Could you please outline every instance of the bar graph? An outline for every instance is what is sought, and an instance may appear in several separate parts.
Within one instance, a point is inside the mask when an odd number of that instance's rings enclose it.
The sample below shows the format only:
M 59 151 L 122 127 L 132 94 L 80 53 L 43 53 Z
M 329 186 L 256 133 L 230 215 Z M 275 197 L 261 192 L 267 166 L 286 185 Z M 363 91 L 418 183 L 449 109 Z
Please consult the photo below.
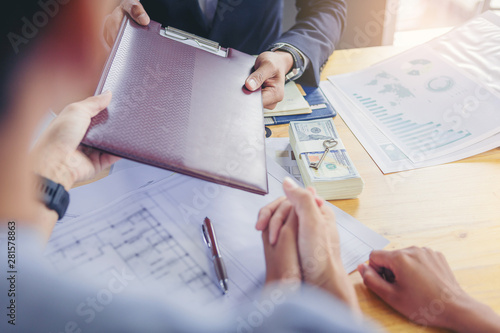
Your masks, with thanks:
M 443 129 L 443 124 L 433 121 L 421 123 L 411 119 L 402 112 L 389 111 L 386 107 L 382 105 L 374 98 L 363 96 L 357 93 L 352 93 L 354 98 L 371 117 L 371 119 L 388 129 L 394 137 L 398 139 L 398 143 L 404 147 L 406 151 L 410 151 L 416 153 L 429 152 L 456 142 L 466 138 L 472 134 L 468 131 L 464 130 Z

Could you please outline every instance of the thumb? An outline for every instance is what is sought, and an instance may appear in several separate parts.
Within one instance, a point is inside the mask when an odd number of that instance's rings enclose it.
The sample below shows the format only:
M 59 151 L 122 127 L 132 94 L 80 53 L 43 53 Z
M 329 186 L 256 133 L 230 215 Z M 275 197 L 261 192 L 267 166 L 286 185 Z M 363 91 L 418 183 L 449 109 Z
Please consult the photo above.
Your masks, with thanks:
M 124 10 L 131 16 L 134 21 L 141 25 L 145 26 L 149 24 L 150 23 L 150 19 L 144 8 L 140 2 L 136 0 L 126 0 L 121 5 Z
M 81 102 L 83 108 L 81 109 L 87 111 L 91 118 L 95 116 L 101 111 L 107 107 L 111 101 L 112 95 L 111 91 L 107 91 L 99 95 L 89 97 Z
M 261 63 L 256 62 L 256 69 L 247 79 L 245 83 L 246 88 L 250 90 L 250 91 L 254 91 L 261 87 L 265 81 L 273 76 L 274 71 L 272 66 L 266 62 L 262 63 L 262 65 L 257 65 Z
M 394 286 L 382 278 L 375 270 L 375 269 L 370 266 L 365 264 L 358 265 L 358 271 L 362 277 L 365 285 L 376 294 L 384 300 L 386 300 L 390 295 L 394 293 Z

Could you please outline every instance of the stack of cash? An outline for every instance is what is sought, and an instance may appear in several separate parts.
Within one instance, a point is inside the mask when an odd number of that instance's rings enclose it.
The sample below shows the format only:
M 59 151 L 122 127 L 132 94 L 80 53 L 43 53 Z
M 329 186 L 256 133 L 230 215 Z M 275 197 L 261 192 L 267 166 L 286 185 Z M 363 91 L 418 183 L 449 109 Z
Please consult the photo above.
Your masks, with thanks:
M 301 175 L 306 186 L 313 186 L 317 191 L 318 195 L 328 200 L 355 198 L 362 192 L 364 183 L 354 165 L 352 161 L 349 157 L 337 133 L 332 118 L 301 122 L 290 122 L 289 133 L 290 139 L 290 143 L 295 155 Z M 327 147 L 331 148 L 325 153 Z

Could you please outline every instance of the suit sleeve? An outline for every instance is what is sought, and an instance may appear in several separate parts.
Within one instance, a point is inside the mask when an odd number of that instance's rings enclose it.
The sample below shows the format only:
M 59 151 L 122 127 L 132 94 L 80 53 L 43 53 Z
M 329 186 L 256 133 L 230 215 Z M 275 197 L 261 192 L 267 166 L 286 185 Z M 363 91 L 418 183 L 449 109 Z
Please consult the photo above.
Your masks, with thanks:
M 284 42 L 292 45 L 301 51 L 310 60 L 309 64 L 301 78 L 298 81 L 306 85 L 318 86 L 320 79 L 320 74 L 329 57 L 333 52 L 339 40 L 345 24 L 346 12 L 346 0 L 296 0 L 296 4 L 298 11 L 295 25 L 288 31 L 281 36 L 276 42 Z

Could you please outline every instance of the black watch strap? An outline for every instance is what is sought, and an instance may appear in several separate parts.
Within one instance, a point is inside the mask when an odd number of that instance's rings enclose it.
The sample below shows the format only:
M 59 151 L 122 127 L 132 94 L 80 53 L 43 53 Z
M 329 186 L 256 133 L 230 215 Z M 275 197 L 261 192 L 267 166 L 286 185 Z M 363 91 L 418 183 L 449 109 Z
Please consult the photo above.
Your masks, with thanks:
M 302 76 L 304 69 L 304 61 L 302 57 L 298 51 L 293 47 L 285 43 L 276 43 L 271 46 L 268 50 L 273 52 L 278 50 L 287 52 L 291 54 L 294 62 L 292 70 L 286 75 L 286 83 L 292 80 L 295 80 Z
M 70 201 L 69 194 L 61 184 L 56 183 L 51 180 L 41 176 L 37 176 L 39 177 L 37 189 L 41 202 L 45 204 L 48 208 L 57 212 L 59 221 L 63 217 L 68 207 Z

